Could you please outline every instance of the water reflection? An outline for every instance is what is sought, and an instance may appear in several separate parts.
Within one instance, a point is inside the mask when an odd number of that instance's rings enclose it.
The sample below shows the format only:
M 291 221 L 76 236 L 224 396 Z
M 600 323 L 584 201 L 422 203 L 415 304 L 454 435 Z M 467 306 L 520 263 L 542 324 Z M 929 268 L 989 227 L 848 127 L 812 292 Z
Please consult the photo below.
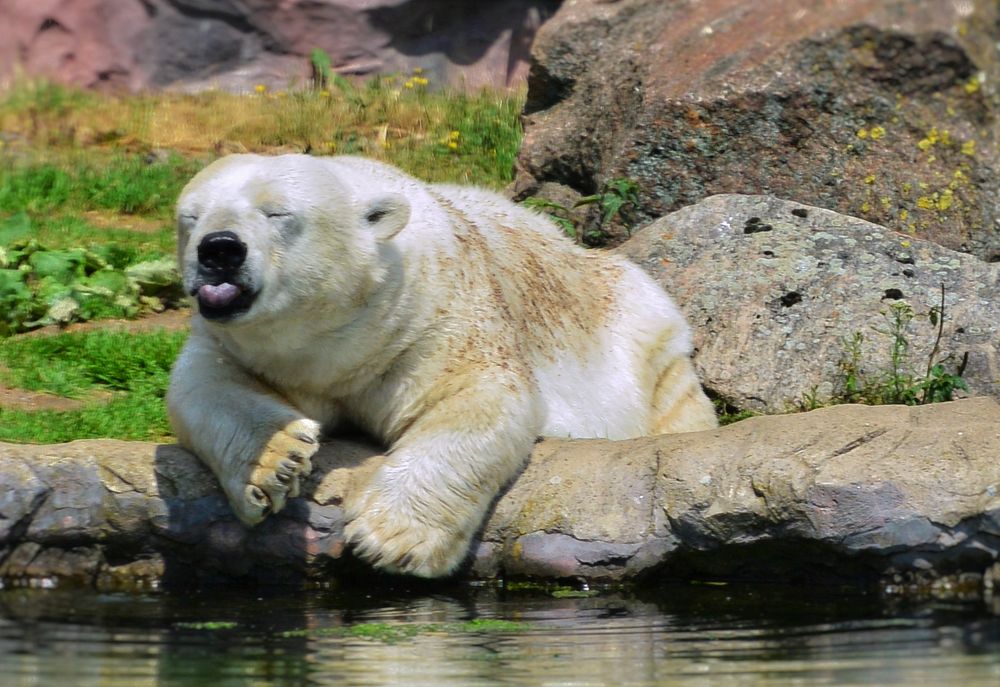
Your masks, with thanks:
M 597 597 L 556 599 L 545 595 L 469 588 L 442 594 L 354 591 L 263 594 L 246 590 L 130 595 L 74 591 L 8 590 L 0 592 L 0 685 L 65 684 L 100 687 L 159 685 L 730 685 L 781 685 L 1000 684 L 1000 620 L 980 604 L 930 604 L 893 607 L 874 597 L 834 590 L 808 592 L 786 588 L 678 586 L 641 594 L 606 593 Z M 366 622 L 413 629 L 412 636 L 391 636 L 392 642 L 355 636 L 346 630 Z M 489 632 L 456 631 L 456 624 L 475 618 L 500 619 L 523 623 L 513 630 Z

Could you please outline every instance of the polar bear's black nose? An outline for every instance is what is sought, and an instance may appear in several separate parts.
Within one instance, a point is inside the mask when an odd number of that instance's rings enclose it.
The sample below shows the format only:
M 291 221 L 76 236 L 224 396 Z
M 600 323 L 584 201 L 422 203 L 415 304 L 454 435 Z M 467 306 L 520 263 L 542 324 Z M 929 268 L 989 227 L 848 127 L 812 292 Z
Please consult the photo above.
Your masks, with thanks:
M 208 234 L 200 241 L 197 251 L 199 263 L 206 269 L 214 271 L 223 271 L 236 269 L 244 262 L 247 252 L 247 246 L 231 231 L 221 231 Z

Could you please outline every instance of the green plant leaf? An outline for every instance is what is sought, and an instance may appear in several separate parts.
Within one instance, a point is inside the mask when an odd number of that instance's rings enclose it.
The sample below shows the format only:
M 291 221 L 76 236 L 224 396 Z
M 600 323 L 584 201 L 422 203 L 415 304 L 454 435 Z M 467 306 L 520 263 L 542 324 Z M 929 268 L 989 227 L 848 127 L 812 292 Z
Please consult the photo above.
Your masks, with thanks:
M 40 279 L 51 278 L 67 284 L 85 275 L 85 252 L 81 249 L 70 249 L 68 250 L 39 250 L 31 254 L 27 262 L 32 266 L 33 277 Z
M 22 211 L 15 214 L 0 223 L 0 247 L 9 245 L 20 239 L 25 239 L 29 237 L 31 230 L 31 223 L 30 219 L 26 213 Z

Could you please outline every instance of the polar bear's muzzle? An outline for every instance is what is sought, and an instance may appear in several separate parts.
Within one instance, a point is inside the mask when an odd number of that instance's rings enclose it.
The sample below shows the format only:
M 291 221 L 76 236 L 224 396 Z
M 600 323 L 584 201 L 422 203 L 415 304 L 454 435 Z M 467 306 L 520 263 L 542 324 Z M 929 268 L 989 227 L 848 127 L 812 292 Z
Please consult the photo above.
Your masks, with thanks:
M 203 237 L 197 248 L 198 275 L 190 295 L 197 297 L 200 314 L 207 319 L 218 320 L 231 319 L 249 309 L 256 295 L 253 289 L 248 288 L 243 282 L 241 273 L 247 254 L 247 246 L 235 233 L 228 231 L 221 231 L 208 234 Z

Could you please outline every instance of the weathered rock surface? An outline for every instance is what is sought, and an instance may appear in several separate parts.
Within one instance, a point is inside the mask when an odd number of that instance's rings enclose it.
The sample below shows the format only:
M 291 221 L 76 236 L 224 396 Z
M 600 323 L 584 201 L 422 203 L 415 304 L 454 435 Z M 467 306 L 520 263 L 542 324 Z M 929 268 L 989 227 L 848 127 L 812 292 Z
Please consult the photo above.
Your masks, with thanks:
M 641 265 L 673 295 L 694 328 L 697 370 L 706 387 L 738 408 L 780 413 L 800 404 L 809 395 L 822 402 L 843 391 L 843 374 L 837 367 L 847 356 L 846 343 L 858 331 L 864 336 L 861 363 L 871 380 L 891 370 L 892 339 L 887 315 L 893 302 L 909 303 L 916 316 L 907 330 L 909 367 L 923 377 L 938 332 L 928 319 L 930 309 L 940 304 L 941 286 L 945 286 L 945 323 L 936 361 L 951 357 L 945 367 L 954 373 L 966 351 L 969 355 L 964 375 L 972 393 L 1000 398 L 1000 265 L 834 212 L 765 196 L 719 195 L 668 215 L 645 227 L 619 249 L 630 259 Z
M 260 83 L 276 89 L 310 77 L 308 57 L 313 48 L 325 49 L 338 73 L 355 75 L 409 71 L 419 66 L 433 83 L 473 88 L 514 86 L 523 83 L 531 41 L 539 25 L 558 7 L 558 0 L 520 0 L 500 2 L 457 3 L 438 0 L 326 0 L 319 2 L 254 0 L 6 0 L 0 4 L 0 80 L 11 75 L 14 69 L 84 87 L 140 88 L 178 87 L 188 89 L 218 87 L 230 90 L 248 90 Z
M 857 216 L 992 260 L 1000 256 L 997 89 L 1000 78 L 1000 8 L 994 0 L 943 3 L 939 0 L 815 0 L 784 2 L 621 0 L 568 0 L 540 30 L 533 48 L 524 138 L 514 193 L 529 196 L 543 183 L 562 184 L 581 194 L 595 194 L 609 178 L 626 177 L 640 185 L 639 220 L 650 220 L 719 192 L 771 194 Z
M 752 419 L 711 432 L 662 436 L 622 442 L 548 440 L 539 444 L 528 468 L 496 505 L 467 575 L 606 580 L 681 578 L 692 575 L 805 579 L 878 575 L 893 571 L 984 571 L 1000 554 L 1000 407 L 991 399 L 982 398 L 932 406 L 840 406 L 802 414 Z M 322 447 L 307 494 L 251 532 L 236 523 L 212 478 L 193 456 L 174 446 L 108 441 L 83 441 L 57 446 L 0 445 L 0 578 L 11 584 L 32 579 L 66 579 L 102 585 L 221 576 L 293 581 L 304 576 L 335 576 L 356 568 L 344 555 L 339 497 L 379 464 L 372 449 L 340 441 Z

